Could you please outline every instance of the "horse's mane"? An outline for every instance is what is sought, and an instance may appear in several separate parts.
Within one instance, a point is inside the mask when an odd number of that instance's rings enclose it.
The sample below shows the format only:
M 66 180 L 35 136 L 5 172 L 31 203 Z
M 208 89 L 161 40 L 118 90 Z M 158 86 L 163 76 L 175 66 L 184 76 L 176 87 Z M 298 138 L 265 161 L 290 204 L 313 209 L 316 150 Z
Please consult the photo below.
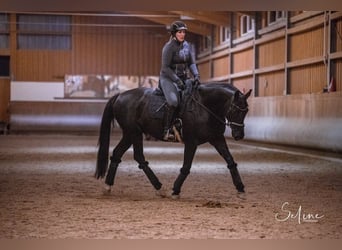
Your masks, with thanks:
M 233 85 L 229 83 L 225 82 L 207 82 L 209 83 L 205 83 L 201 84 L 201 87 L 206 88 L 222 88 L 227 90 L 232 94 L 233 94 L 238 91 L 239 92 L 241 91 Z

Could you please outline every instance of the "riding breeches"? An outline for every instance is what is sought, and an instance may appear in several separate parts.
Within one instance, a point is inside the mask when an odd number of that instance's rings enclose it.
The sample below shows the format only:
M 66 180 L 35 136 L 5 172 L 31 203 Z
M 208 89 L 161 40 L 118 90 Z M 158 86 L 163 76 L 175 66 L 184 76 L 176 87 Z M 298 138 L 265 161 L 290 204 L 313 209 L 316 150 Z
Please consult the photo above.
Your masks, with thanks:
M 163 92 L 166 99 L 167 104 L 172 107 L 177 108 L 179 103 L 180 96 L 179 95 L 178 89 L 173 81 L 167 78 L 162 78 L 161 76 L 160 80 L 160 84 Z

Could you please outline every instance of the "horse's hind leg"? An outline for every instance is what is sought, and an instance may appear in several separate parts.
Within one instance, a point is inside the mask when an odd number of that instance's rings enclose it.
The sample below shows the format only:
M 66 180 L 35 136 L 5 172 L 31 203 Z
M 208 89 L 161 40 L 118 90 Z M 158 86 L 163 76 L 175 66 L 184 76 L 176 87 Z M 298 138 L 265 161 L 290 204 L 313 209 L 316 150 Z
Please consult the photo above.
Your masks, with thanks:
M 117 169 L 123 155 L 129 148 L 132 144 L 132 142 L 130 138 L 124 134 L 122 138 L 118 144 L 113 151 L 113 153 L 110 159 L 112 159 L 111 160 L 108 171 L 106 176 L 105 183 L 107 185 L 106 189 L 109 193 L 112 185 L 114 185 L 114 181 Z
M 210 144 L 213 145 L 218 152 L 224 159 L 227 163 L 227 166 L 230 171 L 232 178 L 234 184 L 237 190 L 242 193 L 244 192 L 244 186 L 241 180 L 241 178 L 239 172 L 237 168 L 237 164 L 234 160 L 229 150 L 225 140 L 224 136 L 217 138 L 213 141 L 210 141 Z
M 133 142 L 134 158 L 139 164 L 139 168 L 143 170 L 145 174 L 153 186 L 156 190 L 160 190 L 162 186 L 162 185 L 157 177 L 152 170 L 148 165 L 148 163 L 145 159 L 143 152 L 143 136 L 142 134 L 138 134 L 133 136 Z

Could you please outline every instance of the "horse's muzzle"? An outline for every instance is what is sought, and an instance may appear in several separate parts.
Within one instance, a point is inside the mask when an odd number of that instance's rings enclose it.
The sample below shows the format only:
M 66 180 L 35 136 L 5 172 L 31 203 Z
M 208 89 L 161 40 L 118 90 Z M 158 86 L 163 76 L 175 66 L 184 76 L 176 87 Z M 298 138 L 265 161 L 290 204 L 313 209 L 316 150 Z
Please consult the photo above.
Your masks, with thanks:
M 236 136 L 238 137 L 234 137 L 233 136 L 234 140 L 239 141 L 237 140 L 241 140 L 245 137 L 243 136 Z
M 233 140 L 239 141 L 237 140 L 242 140 L 244 137 L 244 131 L 232 131 L 232 137 L 235 139 Z

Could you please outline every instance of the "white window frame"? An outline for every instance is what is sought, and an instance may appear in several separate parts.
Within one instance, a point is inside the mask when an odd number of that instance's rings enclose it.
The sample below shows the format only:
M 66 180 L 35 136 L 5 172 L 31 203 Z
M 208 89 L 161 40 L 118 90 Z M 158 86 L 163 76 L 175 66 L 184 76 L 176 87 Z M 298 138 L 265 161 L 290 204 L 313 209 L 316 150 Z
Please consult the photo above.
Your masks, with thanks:
M 208 34 L 208 36 L 202 36 L 201 39 L 201 51 L 204 52 L 209 50 L 211 45 L 211 38 Z
M 251 33 L 254 32 L 255 28 L 255 19 L 252 17 L 248 15 L 242 15 L 240 18 L 240 28 L 241 36 L 243 36 Z
M 231 38 L 231 34 L 230 27 L 224 26 L 220 26 L 220 42 L 221 44 L 226 43 L 228 43 L 229 42 Z

